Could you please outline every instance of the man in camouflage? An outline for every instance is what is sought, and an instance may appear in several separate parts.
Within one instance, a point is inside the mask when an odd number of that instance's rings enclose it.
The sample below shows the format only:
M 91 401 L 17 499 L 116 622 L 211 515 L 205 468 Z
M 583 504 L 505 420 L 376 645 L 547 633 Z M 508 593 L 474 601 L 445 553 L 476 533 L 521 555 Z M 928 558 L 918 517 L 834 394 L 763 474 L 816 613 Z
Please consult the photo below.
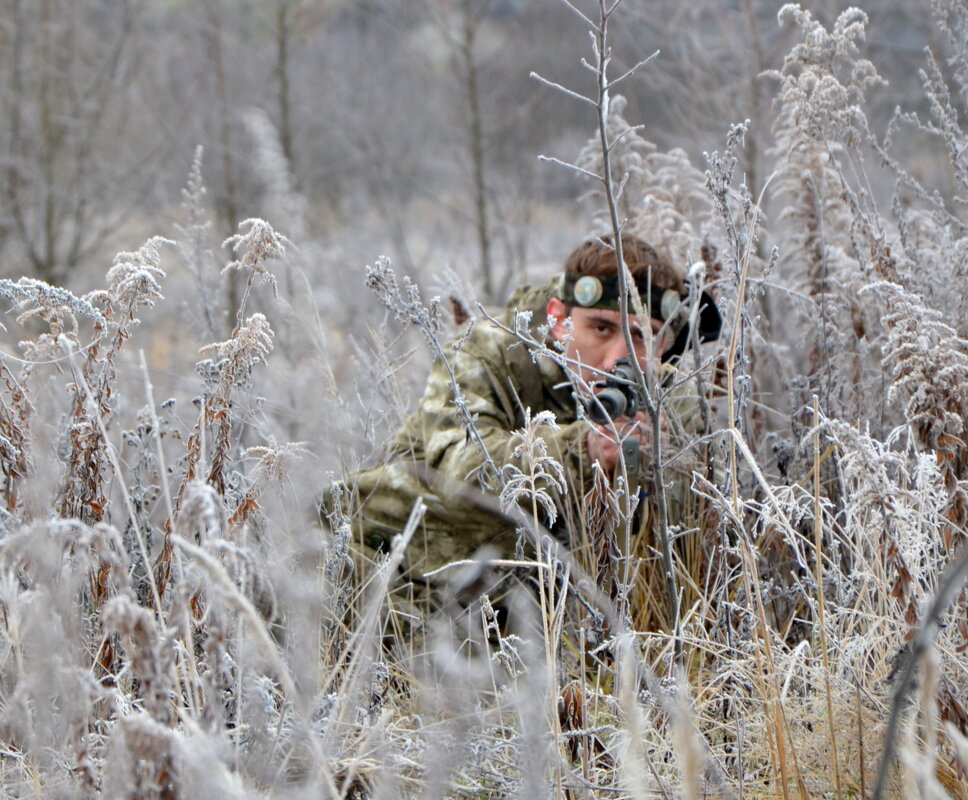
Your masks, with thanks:
M 485 547 L 490 554 L 510 559 L 520 547 L 521 521 L 501 509 L 495 495 L 501 479 L 488 465 L 529 471 L 519 432 L 541 412 L 551 412 L 555 422 L 540 429 L 547 454 L 562 466 L 563 486 L 547 480 L 543 486 L 555 509 L 541 515 L 561 541 L 570 547 L 582 525 L 596 461 L 604 475 L 613 475 L 634 441 L 646 466 L 651 460 L 650 422 L 643 412 L 600 424 L 590 422 L 578 399 L 584 393 L 587 406 L 595 385 L 628 353 L 618 305 L 619 289 L 616 260 L 609 236 L 587 240 L 567 257 L 563 272 L 541 287 L 525 286 L 515 292 L 497 321 L 478 323 L 456 350 L 447 347 L 447 364 L 438 359 L 432 366 L 425 394 L 394 438 L 386 462 L 354 475 L 344 487 L 343 509 L 351 521 L 356 540 L 371 551 L 385 551 L 404 527 L 418 497 L 426 503 L 426 513 L 406 552 L 405 569 L 412 580 L 452 562 L 467 559 Z M 647 330 L 630 310 L 629 321 L 636 357 L 644 368 L 652 365 L 659 383 L 669 387 L 675 380 L 674 362 L 689 341 L 686 285 L 677 270 L 647 243 L 630 235 L 622 236 L 622 253 L 652 323 Z M 687 382 L 674 391 L 662 414 L 678 415 L 675 431 L 696 431 L 700 426 L 694 386 Z M 533 352 L 515 332 L 515 315 L 530 314 L 530 336 L 544 323 L 544 354 Z M 719 312 L 705 293 L 697 331 L 704 340 L 719 335 Z M 466 410 L 456 407 L 455 381 Z M 476 431 L 468 431 L 469 415 Z

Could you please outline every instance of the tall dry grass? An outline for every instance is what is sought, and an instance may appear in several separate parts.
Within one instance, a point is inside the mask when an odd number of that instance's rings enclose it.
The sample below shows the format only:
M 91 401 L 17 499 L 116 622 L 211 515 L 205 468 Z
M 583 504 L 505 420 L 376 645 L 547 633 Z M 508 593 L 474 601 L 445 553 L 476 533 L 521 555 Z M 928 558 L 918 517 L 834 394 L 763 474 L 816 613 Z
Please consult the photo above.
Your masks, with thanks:
M 481 590 L 504 573 L 495 563 L 465 564 L 452 580 L 453 602 L 425 619 L 397 583 L 396 570 L 424 512 L 419 503 L 390 553 L 372 564 L 359 554 L 347 518 L 313 519 L 314 494 L 357 463 L 379 457 L 379 444 L 414 400 L 400 365 L 413 358 L 407 327 L 419 328 L 421 350 L 445 358 L 450 325 L 440 305 L 382 261 L 369 281 L 400 320 L 380 319 L 376 297 L 363 314 L 370 330 L 354 328 L 335 304 L 320 308 L 306 274 L 323 249 L 306 240 L 290 181 L 277 179 L 274 203 L 292 217 L 292 243 L 265 220 L 246 220 L 228 243 L 242 291 L 224 335 L 199 155 L 186 190 L 185 223 L 174 234 L 117 257 L 102 289 L 81 297 L 30 279 L 0 283 L 0 293 L 14 310 L 19 353 L 0 356 L 0 732 L 0 784 L 11 797 L 770 797 L 968 797 L 968 615 L 963 587 L 968 483 L 968 310 L 962 289 L 968 271 L 961 201 L 921 184 L 891 152 L 905 125 L 918 125 L 946 147 L 956 185 L 964 186 L 964 143 L 955 100 L 967 92 L 963 5 L 937 3 L 936 24 L 952 41 L 947 64 L 929 58 L 923 76 L 932 118 L 900 113 L 880 139 L 864 116 L 865 95 L 879 80 L 862 53 L 866 18 L 851 9 L 829 31 L 798 7 L 781 10 L 781 23 L 799 26 L 802 38 L 777 74 L 776 174 L 761 197 L 750 197 L 736 168 L 746 126 L 736 124 L 702 171 L 681 152 L 661 153 L 628 123 L 620 98 L 599 105 L 601 128 L 575 163 L 588 174 L 613 170 L 596 202 L 615 200 L 612 216 L 694 266 L 689 277 L 715 293 L 727 325 L 721 341 L 694 349 L 680 367 L 700 385 L 706 436 L 676 426 L 659 448 L 667 484 L 688 479 L 689 493 L 645 500 L 647 525 L 635 531 L 628 483 L 596 482 L 595 514 L 571 520 L 569 548 L 544 535 L 539 524 L 565 486 L 540 437 L 548 415 L 535 414 L 517 439 L 531 470 L 494 468 L 505 512 L 518 514 L 535 556 L 517 561 L 510 628 Z M 164 324 L 167 284 L 187 279 L 197 333 L 208 338 L 193 373 L 177 374 L 175 397 L 155 397 L 155 385 L 170 381 L 138 328 Z M 252 120 L 267 144 L 263 165 L 281 166 L 264 119 Z M 656 413 L 670 413 L 670 399 L 644 374 Z M 596 56 L 607 55 L 604 7 Z M 522 346 L 541 347 L 522 324 Z

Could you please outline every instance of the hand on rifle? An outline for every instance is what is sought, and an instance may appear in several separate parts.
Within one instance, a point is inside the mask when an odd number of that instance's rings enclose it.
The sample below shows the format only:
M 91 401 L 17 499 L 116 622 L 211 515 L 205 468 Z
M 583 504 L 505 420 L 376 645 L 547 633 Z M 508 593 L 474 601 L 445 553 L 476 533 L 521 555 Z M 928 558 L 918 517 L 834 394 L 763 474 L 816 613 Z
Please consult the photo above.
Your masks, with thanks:
M 620 417 L 605 425 L 594 425 L 586 435 L 586 448 L 592 462 L 598 461 L 605 472 L 612 475 L 619 462 L 623 441 L 633 440 L 637 442 L 637 449 L 642 465 L 652 463 L 653 424 L 647 413 L 640 411 L 635 414 L 633 418 Z M 633 473 L 638 469 L 640 464 L 626 464 L 626 470 Z M 662 424 L 661 429 L 665 440 L 666 426 Z

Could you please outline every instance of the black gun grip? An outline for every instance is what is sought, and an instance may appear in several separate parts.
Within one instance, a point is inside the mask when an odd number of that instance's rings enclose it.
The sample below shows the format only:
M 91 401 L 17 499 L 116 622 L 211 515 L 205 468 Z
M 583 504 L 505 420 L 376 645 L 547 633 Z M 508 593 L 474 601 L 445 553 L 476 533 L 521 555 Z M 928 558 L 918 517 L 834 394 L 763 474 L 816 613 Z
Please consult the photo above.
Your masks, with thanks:
M 622 456 L 627 476 L 630 482 L 634 482 L 638 475 L 640 455 L 638 438 L 634 437 L 628 437 L 623 439 L 621 444 L 622 452 Z

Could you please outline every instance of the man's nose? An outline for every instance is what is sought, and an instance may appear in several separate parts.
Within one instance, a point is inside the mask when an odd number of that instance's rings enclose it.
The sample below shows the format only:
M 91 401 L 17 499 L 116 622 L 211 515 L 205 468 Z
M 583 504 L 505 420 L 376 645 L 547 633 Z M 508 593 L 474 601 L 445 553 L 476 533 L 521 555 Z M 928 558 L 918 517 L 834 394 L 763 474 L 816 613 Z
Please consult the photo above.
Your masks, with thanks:
M 615 340 L 610 347 L 606 356 L 605 367 L 606 371 L 613 371 L 616 362 L 622 359 L 628 357 L 629 352 L 624 340 L 624 336 L 617 336 Z

